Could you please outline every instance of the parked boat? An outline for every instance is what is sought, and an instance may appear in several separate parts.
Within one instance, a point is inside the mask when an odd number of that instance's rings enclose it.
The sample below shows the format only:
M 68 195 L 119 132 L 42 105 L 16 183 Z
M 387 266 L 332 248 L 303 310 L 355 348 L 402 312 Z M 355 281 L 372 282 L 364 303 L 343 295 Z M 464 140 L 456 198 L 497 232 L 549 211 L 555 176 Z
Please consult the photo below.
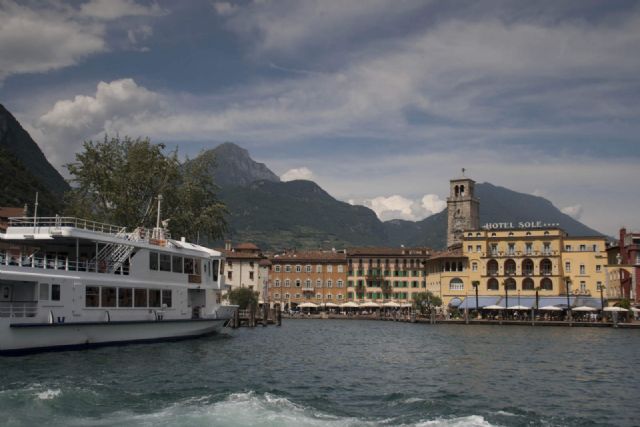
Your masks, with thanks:
M 182 240 L 173 240 L 163 228 L 157 227 L 152 230 L 138 228 L 130 232 L 124 228 L 71 217 L 51 217 L 39 218 L 18 217 L 10 219 L 6 234 L 0 234 L 0 354 L 7 354 L 144 341 L 175 340 L 218 332 L 233 315 L 236 307 L 220 304 L 224 278 L 220 273 L 222 256 L 219 252 Z

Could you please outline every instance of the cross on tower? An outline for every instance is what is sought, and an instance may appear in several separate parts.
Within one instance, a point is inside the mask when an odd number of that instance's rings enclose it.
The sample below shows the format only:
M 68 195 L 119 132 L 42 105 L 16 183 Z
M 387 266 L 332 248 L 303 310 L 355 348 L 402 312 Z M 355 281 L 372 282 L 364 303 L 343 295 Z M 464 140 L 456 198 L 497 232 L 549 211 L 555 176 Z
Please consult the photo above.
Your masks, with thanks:
M 464 168 L 462 168 L 462 175 L 464 176 L 466 169 Z

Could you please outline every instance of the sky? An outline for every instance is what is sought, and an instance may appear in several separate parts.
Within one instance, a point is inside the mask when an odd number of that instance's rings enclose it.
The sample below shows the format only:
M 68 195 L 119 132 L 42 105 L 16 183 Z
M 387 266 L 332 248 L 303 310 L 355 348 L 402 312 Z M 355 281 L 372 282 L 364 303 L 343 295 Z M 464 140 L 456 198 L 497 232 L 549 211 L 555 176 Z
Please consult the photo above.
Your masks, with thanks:
M 460 175 L 461 167 L 473 179 L 544 197 L 571 216 L 600 231 L 615 236 L 620 226 L 640 230 L 640 2 L 636 1 L 380 0 L 246 0 L 242 1 L 46 0 L 0 0 L 0 99 L 38 143 L 50 162 L 66 176 L 65 164 L 73 161 L 84 140 L 102 139 L 104 133 L 145 137 L 177 148 L 182 156 L 191 156 L 229 140 L 247 149 L 255 160 L 263 162 L 284 179 L 312 179 L 338 199 L 371 207 L 382 220 L 397 218 L 417 220 L 445 209 L 449 179 Z

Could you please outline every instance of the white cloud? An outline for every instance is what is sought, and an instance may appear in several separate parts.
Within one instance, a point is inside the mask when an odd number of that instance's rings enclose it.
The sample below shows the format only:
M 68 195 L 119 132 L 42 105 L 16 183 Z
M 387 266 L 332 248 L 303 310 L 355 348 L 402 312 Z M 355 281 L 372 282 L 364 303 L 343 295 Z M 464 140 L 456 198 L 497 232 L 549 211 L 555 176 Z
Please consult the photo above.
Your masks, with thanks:
M 376 214 L 380 220 L 385 221 L 396 219 L 400 219 L 412 221 L 420 220 L 443 210 L 446 206 L 446 202 L 440 200 L 439 196 L 434 194 L 427 194 L 420 199 L 414 200 L 400 195 L 382 196 L 362 200 L 352 199 L 348 201 L 351 205 L 360 204 L 372 209 Z
M 565 207 L 561 209 L 561 212 L 565 214 L 570 216 L 575 219 L 579 221 L 582 216 L 583 212 L 583 206 L 580 204 L 576 204 L 576 205 Z
M 158 16 L 166 13 L 158 4 L 153 3 L 149 6 L 142 5 L 133 0 L 91 0 L 80 7 L 80 15 L 104 20 L 112 20 L 128 16 Z
M 295 180 L 313 180 L 314 176 L 313 172 L 307 167 L 301 167 L 299 168 L 294 168 L 287 171 L 280 176 L 281 181 L 285 182 Z
M 164 104 L 162 96 L 136 84 L 133 79 L 120 79 L 108 83 L 104 82 L 99 82 L 94 96 L 79 95 L 70 100 L 63 100 L 56 102 L 54 106 L 40 118 L 34 126 L 38 133 L 36 140 L 45 142 L 44 146 L 54 164 L 59 165 L 68 161 L 75 151 L 79 148 L 82 141 L 96 136 L 106 131 L 113 134 L 117 133 L 122 129 L 121 120 L 130 123 L 139 120 L 145 120 L 147 116 L 160 110 Z
M 11 74 L 42 72 L 53 70 L 75 64 L 88 55 L 106 51 L 106 44 L 103 38 L 104 34 L 104 27 L 100 24 L 74 21 L 67 10 L 47 9 L 32 10 L 10 1 L 0 3 L 0 82 Z
M 214 1 L 213 6 L 217 14 L 223 16 L 228 16 L 233 14 L 238 9 L 237 6 L 230 4 L 232 3 L 222 1 L 220 2 L 215 2 Z

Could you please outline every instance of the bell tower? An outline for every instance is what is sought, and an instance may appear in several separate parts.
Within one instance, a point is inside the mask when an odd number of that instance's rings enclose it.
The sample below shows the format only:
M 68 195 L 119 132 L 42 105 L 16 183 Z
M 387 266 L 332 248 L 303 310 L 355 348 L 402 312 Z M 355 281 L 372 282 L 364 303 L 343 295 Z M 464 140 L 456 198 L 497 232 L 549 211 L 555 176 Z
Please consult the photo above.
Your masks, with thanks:
M 476 230 L 480 228 L 479 219 L 479 201 L 475 196 L 475 181 L 465 176 L 465 169 L 463 168 L 461 177 L 450 180 L 450 195 L 447 199 L 448 217 L 447 240 L 447 248 L 461 244 L 464 230 Z

